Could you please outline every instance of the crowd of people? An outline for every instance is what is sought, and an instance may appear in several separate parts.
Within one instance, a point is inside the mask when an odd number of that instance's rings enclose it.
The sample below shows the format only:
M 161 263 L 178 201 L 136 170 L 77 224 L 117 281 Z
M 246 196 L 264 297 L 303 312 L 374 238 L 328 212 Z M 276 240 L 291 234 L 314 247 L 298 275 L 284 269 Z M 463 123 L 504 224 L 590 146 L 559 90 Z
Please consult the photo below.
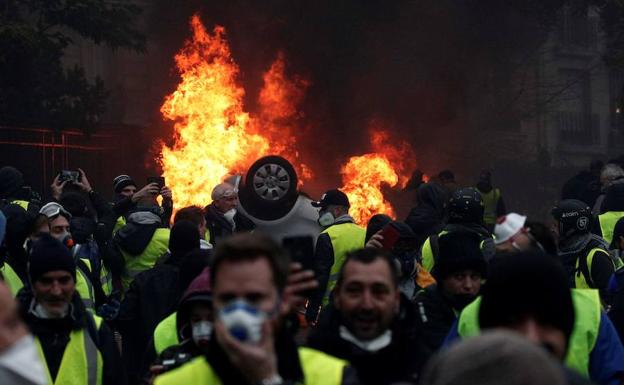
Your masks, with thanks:
M 93 188 L 83 169 L 74 174 L 59 173 L 52 183 L 47 201 L 29 188 L 20 171 L 8 166 L 0 168 L 0 384 L 110 385 L 245 384 L 251 385 L 312 384 L 414 385 L 559 384 L 624 385 L 624 262 L 624 170 L 616 160 L 605 165 L 596 163 L 563 186 L 561 200 L 553 204 L 550 221 L 545 224 L 508 210 L 490 172 L 483 170 L 473 187 L 460 187 L 448 169 L 427 183 L 411 181 L 408 187 L 415 192 L 415 206 L 403 222 L 379 213 L 363 228 L 350 215 L 350 201 L 341 190 L 331 189 L 310 204 L 318 210 L 319 229 L 309 267 L 293 258 L 272 234 L 263 234 L 239 208 L 238 187 L 226 182 L 214 186 L 209 206 L 174 207 L 175 197 L 161 179 L 141 187 L 128 174 L 113 178 L 111 202 Z

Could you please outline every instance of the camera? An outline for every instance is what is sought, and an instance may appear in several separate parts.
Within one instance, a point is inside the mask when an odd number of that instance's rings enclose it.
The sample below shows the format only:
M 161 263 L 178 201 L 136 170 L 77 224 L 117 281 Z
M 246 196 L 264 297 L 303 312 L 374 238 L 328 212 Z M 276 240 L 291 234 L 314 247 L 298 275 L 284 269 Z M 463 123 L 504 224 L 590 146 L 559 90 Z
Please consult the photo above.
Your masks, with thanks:
M 70 183 L 76 183 L 80 181 L 80 173 L 77 171 L 66 170 L 62 170 L 59 174 L 59 182 L 62 183 L 66 181 Z

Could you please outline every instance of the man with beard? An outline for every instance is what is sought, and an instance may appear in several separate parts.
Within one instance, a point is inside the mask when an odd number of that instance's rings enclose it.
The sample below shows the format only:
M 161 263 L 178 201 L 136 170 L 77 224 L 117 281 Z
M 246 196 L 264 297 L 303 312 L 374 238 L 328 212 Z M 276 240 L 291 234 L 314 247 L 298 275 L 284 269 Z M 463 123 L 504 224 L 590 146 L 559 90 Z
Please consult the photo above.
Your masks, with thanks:
M 237 210 L 238 202 L 238 189 L 234 186 L 228 183 L 221 183 L 214 188 L 211 194 L 212 203 L 205 207 L 206 217 L 206 226 L 209 233 L 209 242 L 214 245 L 218 245 L 219 241 L 235 233 L 240 232 L 252 231 L 256 227 L 252 221 Z
M 34 243 L 28 266 L 28 273 L 32 291 L 23 289 L 18 296 L 21 316 L 35 337 L 41 360 L 46 370 L 49 383 L 68 385 L 100 384 L 105 385 L 124 385 L 126 381 L 119 354 L 111 331 L 101 319 L 86 310 L 76 291 L 76 264 L 69 250 L 56 239 L 48 235 L 42 235 L 40 239 Z
M 113 231 L 114 233 L 126 224 L 128 215 L 133 211 L 139 201 L 146 197 L 161 195 L 163 199 L 162 202 L 162 209 L 159 214 L 161 218 L 161 222 L 167 226 L 169 225 L 170 219 L 173 212 L 173 208 L 172 191 L 166 186 L 160 186 L 156 183 L 149 183 L 139 190 L 137 190 L 137 185 L 130 176 L 123 174 L 114 178 L 113 183 L 113 188 L 114 192 L 112 208 L 116 218 L 116 223 Z
M 462 309 L 475 299 L 480 291 L 482 280 L 486 277 L 487 267 L 479 246 L 480 239 L 476 234 L 464 232 L 455 232 L 439 239 L 439 256 L 432 273 L 438 284 L 431 285 L 418 293 L 414 301 L 418 309 L 423 336 L 423 342 L 429 355 L 438 350 Z
M 413 382 L 417 377 L 422 361 L 420 336 L 416 327 L 416 313 L 412 303 L 402 294 L 398 287 L 399 275 L 392 257 L 380 249 L 366 248 L 348 254 L 340 271 L 334 294 L 334 302 L 321 313 L 319 324 L 308 337 L 308 346 L 349 361 L 356 370 L 362 384 L 380 385 L 404 381 Z
M 582 201 L 571 199 L 560 202 L 552 211 L 552 215 L 555 221 L 552 230 L 558 240 L 558 255 L 568 275 L 570 287 L 583 289 L 592 288 L 599 290 L 603 303 L 607 302 L 607 290 L 610 278 L 615 270 L 615 266 L 608 252 L 609 246 L 604 239 L 595 235 L 590 232 L 592 216 L 590 207 Z

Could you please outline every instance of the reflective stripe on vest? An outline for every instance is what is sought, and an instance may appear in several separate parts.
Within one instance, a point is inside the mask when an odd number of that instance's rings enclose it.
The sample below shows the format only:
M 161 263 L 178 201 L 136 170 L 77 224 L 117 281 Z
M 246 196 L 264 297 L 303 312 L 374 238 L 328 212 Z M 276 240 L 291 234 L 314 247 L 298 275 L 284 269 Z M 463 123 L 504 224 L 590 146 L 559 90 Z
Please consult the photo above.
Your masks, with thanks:
M 100 282 L 103 290 L 106 296 L 112 295 L 111 294 L 113 290 L 112 279 L 112 274 L 108 271 L 104 265 L 103 264 L 100 273 Z
M 121 216 L 117 218 L 115 225 L 113 229 L 113 234 L 112 232 L 113 236 L 116 232 L 127 224 L 125 217 Z
M 497 207 L 501 194 L 499 189 L 495 188 L 488 193 L 484 193 L 479 190 L 483 200 L 484 206 L 484 222 L 489 225 L 493 225 L 496 224 L 497 216 L 496 211 Z
M 435 263 L 435 258 L 433 253 L 433 249 L 431 243 L 431 237 L 428 237 L 421 248 L 421 252 L 422 266 L 429 272 L 431 272 Z M 448 234 L 448 231 L 444 230 L 438 234 L 438 238 L 442 237 L 443 235 Z
M 94 310 L 94 295 L 93 286 L 88 275 L 81 268 L 77 268 L 76 281 L 76 289 L 83 303 L 88 310 Z M 89 260 L 81 258 L 82 261 L 86 264 L 89 269 L 91 269 L 91 265 Z
M 428 237 L 423 244 L 421 248 L 421 253 L 422 267 L 426 269 L 430 273 L 435 265 L 436 254 L 434 256 L 433 248 L 431 244 L 431 237 Z M 485 252 L 487 244 L 486 244 L 484 239 L 480 243 L 481 250 Z M 449 231 L 443 230 L 437 236 L 438 240 L 443 236 L 449 233 Z
M 47 362 L 39 339 L 35 338 L 41 360 L 45 367 L 48 378 L 48 385 L 102 385 L 102 379 L 103 363 L 101 354 L 88 332 L 84 329 L 71 331 L 69 341 L 65 348 L 55 380 L 53 381 L 47 365 Z M 96 316 L 91 315 L 94 319 L 97 331 L 98 331 L 103 320 Z
M 22 281 L 18 275 L 10 265 L 5 262 L 0 269 L 0 274 L 2 278 L 7 285 L 13 296 L 16 296 L 20 289 L 24 286 Z
M 169 228 L 158 228 L 154 233 L 149 243 L 143 252 L 139 255 L 131 255 L 121 248 L 121 252 L 126 262 L 125 266 L 126 270 L 123 275 L 122 280 L 123 287 L 127 290 L 130 284 L 133 280 L 135 276 L 144 271 L 151 269 L 162 255 L 168 251 L 168 247 L 170 232 Z
M 599 215 L 598 218 L 602 235 L 602 238 L 606 240 L 608 244 L 612 244 L 611 243 L 613 239 L 613 234 L 614 228 L 617 222 L 620 218 L 624 217 L 624 212 L 606 212 L 606 213 Z
M 595 287 L 590 285 L 586 278 L 584 274 L 579 267 L 580 262 L 580 258 L 577 258 L 575 269 L 575 288 L 580 289 L 590 289 Z M 591 268 L 594 256 L 597 252 L 601 252 L 605 254 L 611 262 L 611 259 L 606 251 L 600 248 L 595 248 L 590 250 L 586 258 L 587 269 L 589 276 L 590 281 L 591 279 Z
M 601 305 L 598 290 L 589 289 L 572 289 L 571 291 L 575 314 L 575 321 L 573 330 L 569 340 L 568 349 L 565 359 L 566 366 L 589 378 L 589 357 L 595 345 L 599 333 L 601 313 Z M 479 297 L 464 309 L 461 313 L 458 322 L 458 334 L 463 338 L 480 334 L 479 319 L 478 320 L 481 298 Z
M 365 229 L 353 223 L 343 223 L 330 226 L 321 233 L 328 234 L 332 245 L 334 256 L 334 262 L 331 268 L 328 282 L 323 301 L 323 305 L 327 304 L 329 300 L 329 296 L 336 284 L 339 272 L 342 265 L 348 252 L 364 247 L 366 231 Z
M 302 347 L 298 349 L 300 362 L 304 377 L 303 385 L 340 385 L 342 381 L 344 368 L 348 365 L 345 361 L 315 350 Z M 163 374 L 155 378 L 154 385 L 206 384 L 213 385 L 222 385 L 221 381 L 208 362 L 201 356 L 175 370 Z
M 27 211 L 30 203 L 29 201 L 19 200 L 14 200 L 10 202 L 10 204 L 14 204 L 19 206 L 23 208 L 23 209 Z
M 154 337 L 153 335 L 155 351 L 159 356 L 166 348 L 180 344 L 177 328 L 177 312 L 174 312 L 167 317 L 159 323 L 154 331 Z

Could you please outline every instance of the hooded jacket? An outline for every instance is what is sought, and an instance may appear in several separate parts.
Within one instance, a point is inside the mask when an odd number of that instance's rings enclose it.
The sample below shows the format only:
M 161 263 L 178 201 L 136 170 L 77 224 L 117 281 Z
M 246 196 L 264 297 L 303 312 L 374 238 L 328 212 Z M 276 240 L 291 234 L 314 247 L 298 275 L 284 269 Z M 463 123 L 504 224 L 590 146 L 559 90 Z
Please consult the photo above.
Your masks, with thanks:
M 431 235 L 439 233 L 442 229 L 445 221 L 446 211 L 446 203 L 448 199 L 446 190 L 434 183 L 427 183 L 420 186 L 417 191 L 417 206 L 411 209 L 405 221 L 416 235 L 418 244 L 422 245 L 427 238 Z

